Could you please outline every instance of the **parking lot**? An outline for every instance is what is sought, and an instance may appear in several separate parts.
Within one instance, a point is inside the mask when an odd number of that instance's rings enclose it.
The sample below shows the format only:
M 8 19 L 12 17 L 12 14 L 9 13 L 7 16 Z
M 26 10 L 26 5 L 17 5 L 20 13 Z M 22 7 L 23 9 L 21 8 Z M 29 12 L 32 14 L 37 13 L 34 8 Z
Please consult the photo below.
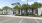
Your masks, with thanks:
M 23 18 L 11 17 L 0 16 L 0 23 L 42 23 L 42 19 L 33 19 L 27 18 Z

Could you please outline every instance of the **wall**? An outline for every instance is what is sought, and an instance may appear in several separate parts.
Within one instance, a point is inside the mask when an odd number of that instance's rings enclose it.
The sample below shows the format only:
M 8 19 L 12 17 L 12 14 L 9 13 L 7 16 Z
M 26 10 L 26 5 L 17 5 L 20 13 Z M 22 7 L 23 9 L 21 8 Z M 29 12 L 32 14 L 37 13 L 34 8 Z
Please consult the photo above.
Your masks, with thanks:
M 38 15 L 41 16 L 42 11 L 42 7 L 40 8 L 38 8 Z
M 0 11 L 0 14 L 3 14 L 3 11 Z
M 7 15 L 13 15 L 13 10 L 10 10 L 8 9 L 7 11 L 6 10 L 3 10 L 3 13 L 4 15 L 7 14 Z M 7 12 L 7 13 L 6 12 Z
M 13 10 L 7 10 L 7 11 L 9 15 L 13 15 Z
M 5 15 L 6 14 L 6 10 L 3 10 L 3 14 Z

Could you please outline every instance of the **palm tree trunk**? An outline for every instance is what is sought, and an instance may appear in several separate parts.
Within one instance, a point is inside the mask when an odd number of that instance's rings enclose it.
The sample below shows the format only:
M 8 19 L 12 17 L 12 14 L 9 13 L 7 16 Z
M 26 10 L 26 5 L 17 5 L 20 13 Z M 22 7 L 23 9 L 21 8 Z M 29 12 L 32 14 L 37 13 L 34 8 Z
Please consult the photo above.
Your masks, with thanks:
M 18 15 L 18 10 L 16 10 L 16 15 Z
M 33 9 L 33 15 L 37 14 L 36 13 L 36 9 Z
M 24 11 L 24 15 L 26 16 L 26 8 Z
M 6 16 L 7 14 L 7 9 L 6 11 Z

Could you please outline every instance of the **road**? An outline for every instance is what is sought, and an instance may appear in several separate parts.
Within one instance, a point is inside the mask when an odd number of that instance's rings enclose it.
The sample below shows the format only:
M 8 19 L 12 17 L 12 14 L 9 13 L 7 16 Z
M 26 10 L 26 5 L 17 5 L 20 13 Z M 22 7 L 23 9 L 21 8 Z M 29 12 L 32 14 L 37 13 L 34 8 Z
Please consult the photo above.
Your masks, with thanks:
M 42 23 L 42 19 L 35 19 L 23 18 L 12 17 L 0 16 L 0 23 Z

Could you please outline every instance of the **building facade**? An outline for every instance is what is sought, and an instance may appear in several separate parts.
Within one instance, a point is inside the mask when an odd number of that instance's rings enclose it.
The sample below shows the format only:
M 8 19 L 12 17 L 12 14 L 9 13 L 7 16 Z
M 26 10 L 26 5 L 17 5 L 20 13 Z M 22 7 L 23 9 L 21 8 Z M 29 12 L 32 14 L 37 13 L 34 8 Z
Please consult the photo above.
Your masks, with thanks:
M 25 10 L 23 9 L 16 10 L 10 9 L 9 8 L 6 12 L 6 10 L 0 11 L 0 14 L 7 15 L 16 15 L 16 14 L 20 15 L 25 13 Z M 41 16 L 42 12 L 42 7 L 40 8 L 38 8 L 35 13 L 37 14 L 35 15 Z M 26 9 L 26 10 L 26 15 L 33 14 L 33 9 Z

